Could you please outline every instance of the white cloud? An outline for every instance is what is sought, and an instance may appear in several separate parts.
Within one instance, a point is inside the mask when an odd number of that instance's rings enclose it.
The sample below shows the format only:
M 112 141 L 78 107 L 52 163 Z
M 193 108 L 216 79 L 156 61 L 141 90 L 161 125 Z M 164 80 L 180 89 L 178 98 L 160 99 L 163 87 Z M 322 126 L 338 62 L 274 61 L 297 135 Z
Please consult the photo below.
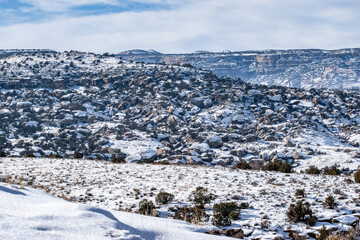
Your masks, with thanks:
M 134 12 L 125 12 L 116 14 L 97 16 L 89 16 L 78 18 L 60 17 L 52 21 L 40 23 L 32 23 L 0 27 L 0 46 L 8 48 L 49 48 L 57 50 L 68 50 L 73 49 L 85 51 L 104 52 L 117 52 L 133 48 L 154 49 L 164 52 L 191 52 L 199 49 L 203 50 L 220 51 L 225 49 L 234 50 L 281 48 L 324 48 L 329 49 L 360 46 L 360 30 L 357 25 L 360 20 L 360 1 L 356 0 L 264 0 L 191 0 L 183 2 L 176 7 L 169 10 Z M 172 0 L 135 0 L 146 2 L 176 3 Z M 80 0 L 88 3 L 95 0 Z M 71 2 L 64 0 L 56 0 L 60 2 Z M 39 2 L 47 2 L 40 0 L 32 0 Z

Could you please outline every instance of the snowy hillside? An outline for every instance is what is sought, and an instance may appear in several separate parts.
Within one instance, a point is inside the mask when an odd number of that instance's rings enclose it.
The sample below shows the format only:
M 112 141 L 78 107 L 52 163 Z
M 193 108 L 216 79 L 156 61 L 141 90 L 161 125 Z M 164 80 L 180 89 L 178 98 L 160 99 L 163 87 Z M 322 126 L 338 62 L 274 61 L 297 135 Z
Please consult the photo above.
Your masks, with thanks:
M 252 85 L 232 78 L 219 78 L 210 72 L 186 66 L 135 63 L 118 59 L 108 54 L 103 55 L 74 52 L 60 52 L 20 53 L 0 60 L 0 149 L 3 156 L 72 157 L 76 151 L 78 158 L 125 160 L 129 162 L 165 162 L 175 164 L 188 164 L 232 166 L 240 161 L 245 161 L 257 170 L 270 161 L 287 161 L 299 170 L 315 164 L 321 168 L 339 163 L 340 168 L 355 170 L 359 164 L 360 124 L 360 96 L 358 91 L 315 89 L 306 90 L 271 86 Z
M 52 196 L 43 191 L 34 189 L 27 187 L 19 190 L 19 186 L 0 183 L 0 239 L 7 240 L 28 240 L 32 239 L 41 240 L 58 239 L 64 240 L 85 239 L 89 240 L 112 239 L 151 240 L 173 240 L 192 239 L 196 240 L 207 239 L 228 239 L 224 237 L 206 235 L 203 233 L 205 229 L 179 221 L 149 217 L 126 212 L 112 211 L 69 202 Z

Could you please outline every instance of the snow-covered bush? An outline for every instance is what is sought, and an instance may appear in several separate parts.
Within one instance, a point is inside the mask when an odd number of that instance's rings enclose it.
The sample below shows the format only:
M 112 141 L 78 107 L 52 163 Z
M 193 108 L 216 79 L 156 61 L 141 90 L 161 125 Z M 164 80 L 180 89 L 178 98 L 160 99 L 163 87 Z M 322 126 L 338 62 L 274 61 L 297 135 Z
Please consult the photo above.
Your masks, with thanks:
M 156 196 L 155 201 L 158 204 L 166 204 L 170 203 L 174 198 L 174 195 L 166 192 L 161 192 Z

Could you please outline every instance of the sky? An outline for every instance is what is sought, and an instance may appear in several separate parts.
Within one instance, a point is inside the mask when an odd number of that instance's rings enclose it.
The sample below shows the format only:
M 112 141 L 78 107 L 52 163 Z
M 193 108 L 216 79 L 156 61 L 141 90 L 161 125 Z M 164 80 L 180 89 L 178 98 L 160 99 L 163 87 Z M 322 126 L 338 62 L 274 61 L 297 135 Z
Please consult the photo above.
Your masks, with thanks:
M 271 49 L 288 49 L 311 48 L 332 49 L 360 47 L 360 0 L 355 0 L 0 0 L 0 49 L 25 48 L 53 49 L 58 51 L 75 50 L 99 53 L 116 53 L 131 49 L 152 49 L 165 53 L 190 53 L 198 50 L 219 51 L 229 50 L 233 51 Z

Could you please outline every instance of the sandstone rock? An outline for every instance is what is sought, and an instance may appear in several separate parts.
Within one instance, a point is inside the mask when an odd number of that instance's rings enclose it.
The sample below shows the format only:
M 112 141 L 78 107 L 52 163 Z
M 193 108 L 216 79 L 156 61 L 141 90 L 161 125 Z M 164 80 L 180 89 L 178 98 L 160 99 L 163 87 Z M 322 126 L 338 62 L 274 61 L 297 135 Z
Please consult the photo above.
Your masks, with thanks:
M 253 159 L 248 162 L 252 169 L 259 170 L 261 169 L 263 165 L 263 161 L 259 159 Z
M 289 139 L 285 139 L 285 145 L 288 147 L 295 147 L 295 143 L 291 140 Z
M 170 106 L 167 111 L 169 112 L 167 113 L 171 113 L 170 114 L 174 112 L 174 108 L 171 106 Z
M 175 126 L 177 123 L 177 117 L 173 115 L 172 115 L 168 117 L 167 124 L 171 126 Z
M 300 153 L 296 151 L 294 151 L 293 154 L 293 158 L 295 159 L 299 159 L 300 157 Z

